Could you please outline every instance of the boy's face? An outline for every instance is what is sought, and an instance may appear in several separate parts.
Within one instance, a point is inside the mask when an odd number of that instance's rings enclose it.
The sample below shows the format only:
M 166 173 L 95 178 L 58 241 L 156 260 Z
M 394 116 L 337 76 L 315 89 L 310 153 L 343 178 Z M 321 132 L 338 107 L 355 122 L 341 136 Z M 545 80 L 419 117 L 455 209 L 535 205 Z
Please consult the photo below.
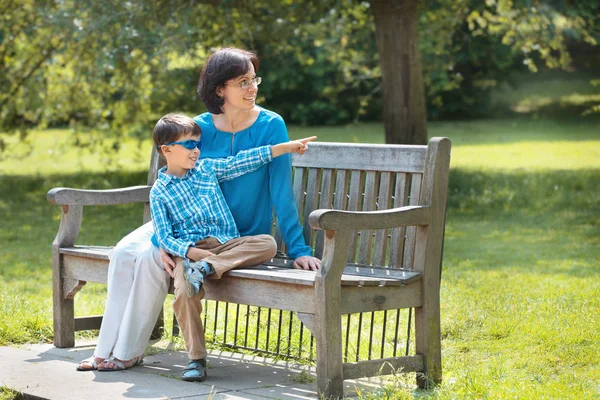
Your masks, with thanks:
M 162 145 L 161 149 L 167 161 L 167 172 L 177 176 L 184 176 L 187 170 L 194 168 L 200 154 L 200 150 L 196 147 L 189 149 L 180 144 L 174 144 L 170 145 Z M 180 136 L 177 140 L 177 142 L 183 142 L 187 140 L 199 141 L 200 137 L 196 136 L 191 133 Z

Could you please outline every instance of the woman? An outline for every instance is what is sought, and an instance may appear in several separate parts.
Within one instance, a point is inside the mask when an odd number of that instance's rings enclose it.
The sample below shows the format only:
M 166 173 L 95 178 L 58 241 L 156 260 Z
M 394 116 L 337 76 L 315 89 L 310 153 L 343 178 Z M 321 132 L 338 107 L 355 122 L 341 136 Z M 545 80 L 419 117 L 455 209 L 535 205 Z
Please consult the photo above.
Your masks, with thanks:
M 110 255 L 107 303 L 97 346 L 94 355 L 80 364 L 78 370 L 123 370 L 139 363 L 167 293 L 169 281 L 175 264 L 170 256 L 150 243 L 154 232 L 150 221 L 120 241 Z M 275 113 L 257 106 L 255 102 L 261 78 L 255 75 L 260 63 L 254 53 L 234 48 L 224 48 L 212 54 L 203 68 L 197 92 L 209 111 L 194 118 L 201 128 L 203 145 L 201 157 L 226 157 L 246 149 L 289 141 L 283 118 Z M 272 209 L 275 209 L 283 239 L 296 268 L 316 270 L 320 268 L 320 260 L 311 256 L 312 250 L 304 242 L 291 186 L 291 155 L 283 156 L 254 172 L 222 184 L 222 191 L 233 215 L 240 234 L 246 236 L 271 233 Z M 182 378 L 186 380 L 202 380 L 206 374 L 201 361 L 206 355 L 203 346 L 199 353 L 189 352 L 191 363 L 184 371 Z M 189 298 L 198 316 L 194 329 L 202 329 L 200 317 L 201 307 L 199 299 Z

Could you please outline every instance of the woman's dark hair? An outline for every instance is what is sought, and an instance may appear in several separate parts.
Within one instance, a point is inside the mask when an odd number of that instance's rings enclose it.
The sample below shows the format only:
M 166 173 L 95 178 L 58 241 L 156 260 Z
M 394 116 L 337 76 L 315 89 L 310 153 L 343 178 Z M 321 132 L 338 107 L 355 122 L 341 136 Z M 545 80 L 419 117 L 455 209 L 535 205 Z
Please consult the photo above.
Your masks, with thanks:
M 200 77 L 197 88 L 197 93 L 209 112 L 213 114 L 223 114 L 222 107 L 224 103 L 224 99 L 218 96 L 216 92 L 219 87 L 223 87 L 227 81 L 236 78 L 245 74 L 250 70 L 250 63 L 257 72 L 260 64 L 255 53 L 237 48 L 222 48 L 213 53 L 209 58 L 203 68 Z

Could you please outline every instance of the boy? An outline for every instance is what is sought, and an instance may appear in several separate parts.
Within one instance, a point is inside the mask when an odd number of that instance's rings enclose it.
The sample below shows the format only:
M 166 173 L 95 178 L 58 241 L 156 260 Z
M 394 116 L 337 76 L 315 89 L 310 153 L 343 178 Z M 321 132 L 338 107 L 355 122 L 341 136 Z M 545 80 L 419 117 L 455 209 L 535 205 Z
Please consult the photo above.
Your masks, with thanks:
M 206 376 L 204 333 L 199 316 L 201 309 L 191 309 L 177 300 L 184 296 L 203 296 L 202 286 L 206 277 L 213 274 L 219 279 L 224 272 L 234 268 L 257 265 L 274 257 L 277 245 L 270 235 L 241 237 L 219 186 L 219 182 L 232 179 L 255 170 L 281 155 L 294 152 L 302 155 L 307 149 L 306 144 L 317 137 L 313 137 L 239 152 L 236 156 L 223 159 L 199 159 L 201 144 L 201 129 L 191 118 L 181 114 L 169 114 L 158 120 L 153 133 L 154 144 L 167 162 L 167 166 L 161 169 L 150 193 L 150 204 L 155 233 L 161 247 L 176 257 L 176 266 L 174 270 L 174 282 L 175 292 L 174 311 L 181 328 L 191 362 L 184 371 L 182 379 L 188 381 L 203 381 Z

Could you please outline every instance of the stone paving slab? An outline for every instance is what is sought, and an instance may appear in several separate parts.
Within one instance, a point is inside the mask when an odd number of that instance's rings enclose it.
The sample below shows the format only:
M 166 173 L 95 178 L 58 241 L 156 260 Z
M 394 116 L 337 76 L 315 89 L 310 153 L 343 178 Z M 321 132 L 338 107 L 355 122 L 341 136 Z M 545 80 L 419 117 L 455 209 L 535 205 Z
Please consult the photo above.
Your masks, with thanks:
M 43 399 L 117 399 L 121 398 L 206 400 L 307 399 L 318 399 L 314 367 L 309 367 L 291 362 L 275 361 L 262 357 L 210 350 L 208 358 L 208 379 L 200 384 L 179 381 L 182 368 L 187 364 L 187 354 L 182 351 L 166 351 L 146 357 L 143 365 L 125 371 L 113 372 L 77 372 L 76 367 L 80 361 L 92 355 L 94 343 L 78 342 L 76 348 L 60 349 L 48 344 L 27 345 L 21 348 L 9 347 L 0 347 L 0 385 Z M 368 380 L 352 381 L 345 382 L 345 396 L 356 397 L 355 385 L 366 391 L 379 387 L 378 381 Z

